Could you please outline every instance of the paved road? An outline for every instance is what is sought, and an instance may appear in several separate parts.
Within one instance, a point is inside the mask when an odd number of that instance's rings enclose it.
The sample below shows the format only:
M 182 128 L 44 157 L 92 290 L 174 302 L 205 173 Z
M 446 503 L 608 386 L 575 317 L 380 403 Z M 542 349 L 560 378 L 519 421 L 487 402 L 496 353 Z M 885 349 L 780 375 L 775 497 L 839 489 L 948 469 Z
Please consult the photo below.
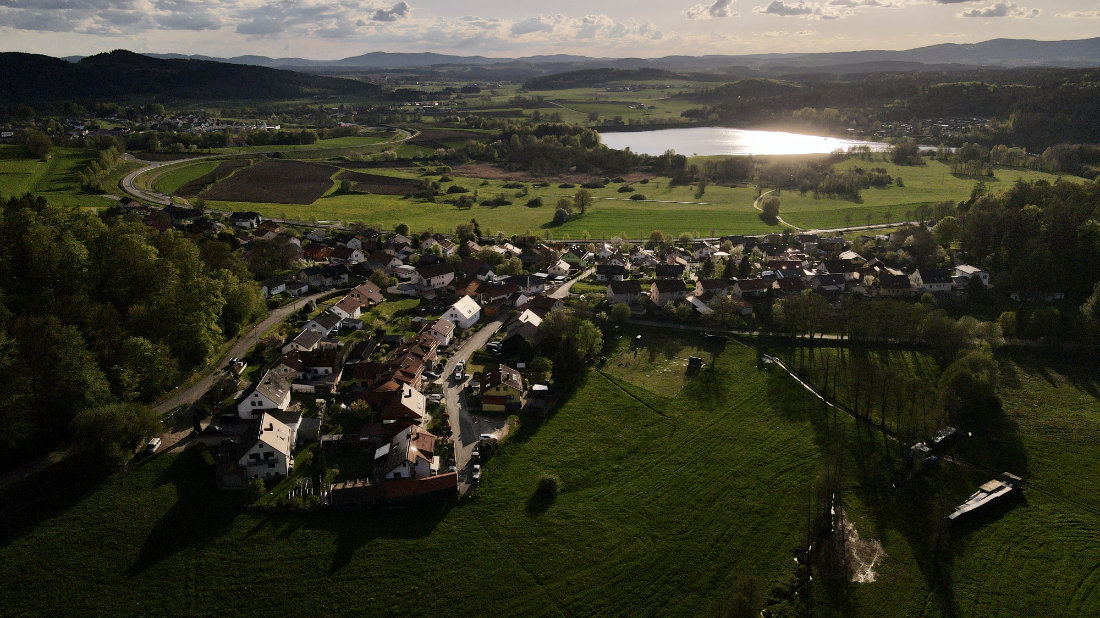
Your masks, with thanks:
M 437 381 L 443 388 L 444 399 L 454 443 L 456 467 L 458 474 L 460 495 L 465 495 L 472 487 L 472 465 L 470 461 L 471 454 L 482 433 L 493 433 L 503 425 L 498 419 L 485 419 L 473 417 L 468 410 L 464 389 L 466 381 L 458 382 L 451 379 L 458 361 L 468 361 L 474 352 L 482 348 L 503 325 L 502 321 L 496 320 L 487 324 L 468 339 L 458 348 L 448 361 L 442 376 Z M 594 268 L 590 268 L 562 285 L 549 295 L 554 298 L 566 298 L 573 284 L 594 272 Z
M 147 191 L 137 188 L 134 184 L 134 180 L 140 175 L 152 170 L 174 164 L 188 163 L 201 160 L 227 156 L 223 154 L 207 155 L 184 159 L 151 163 L 128 174 L 120 182 L 120 188 L 125 192 L 136 198 L 166 206 L 174 203 L 171 197 L 157 192 Z M 126 154 L 125 158 L 134 159 L 132 155 Z
M 327 291 L 300 298 L 290 304 L 273 311 L 262 321 L 248 332 L 241 336 L 228 353 L 216 363 L 215 369 L 184 390 L 175 389 L 169 397 L 154 407 L 155 411 L 163 415 L 182 405 L 190 406 L 203 396 L 222 373 L 225 366 L 230 358 L 244 356 L 260 339 L 266 331 L 297 311 L 309 301 L 319 299 L 333 291 Z

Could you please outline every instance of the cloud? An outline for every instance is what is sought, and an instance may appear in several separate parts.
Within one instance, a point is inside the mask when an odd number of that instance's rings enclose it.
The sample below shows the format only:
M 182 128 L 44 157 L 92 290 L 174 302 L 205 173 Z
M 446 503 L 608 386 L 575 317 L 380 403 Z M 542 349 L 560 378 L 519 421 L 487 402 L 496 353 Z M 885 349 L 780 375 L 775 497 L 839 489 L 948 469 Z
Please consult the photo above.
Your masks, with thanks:
M 688 9 L 685 13 L 688 19 L 702 19 L 717 18 L 738 17 L 739 13 L 732 11 L 731 6 L 734 0 L 717 0 L 712 4 L 708 5 L 704 4 L 697 4 Z
M 274 18 L 254 17 L 251 21 L 239 23 L 236 28 L 236 33 L 251 35 L 268 35 L 280 33 L 284 31 L 284 27 L 279 20 Z
M 761 7 L 754 7 L 754 12 L 779 16 L 792 16 L 819 19 L 835 19 L 840 17 L 840 13 L 825 8 L 819 4 L 800 1 L 788 3 L 783 0 L 773 0 L 769 5 Z
M 406 2 L 402 1 L 395 4 L 390 9 L 377 9 L 371 18 L 374 22 L 394 22 L 406 18 L 410 15 L 410 7 Z
M 552 18 L 541 16 L 526 19 L 513 24 L 510 31 L 514 36 L 522 36 L 528 34 L 539 32 L 553 32 L 554 26 Z
M 1100 11 L 1093 10 L 1095 11 L 1074 11 L 1067 13 L 1056 14 L 1056 17 L 1070 19 L 1100 19 Z
M 215 30 L 221 28 L 223 24 L 219 18 L 208 12 L 200 12 L 192 14 L 182 13 L 171 13 L 165 14 L 156 18 L 156 22 L 163 28 L 169 30 L 188 30 L 192 31 L 211 30 Z
M 1028 9 L 1011 2 L 997 2 L 993 4 L 983 7 L 966 10 L 957 14 L 958 17 L 967 18 L 999 18 L 1003 17 L 1020 18 L 1033 18 L 1038 16 L 1042 12 L 1038 9 Z

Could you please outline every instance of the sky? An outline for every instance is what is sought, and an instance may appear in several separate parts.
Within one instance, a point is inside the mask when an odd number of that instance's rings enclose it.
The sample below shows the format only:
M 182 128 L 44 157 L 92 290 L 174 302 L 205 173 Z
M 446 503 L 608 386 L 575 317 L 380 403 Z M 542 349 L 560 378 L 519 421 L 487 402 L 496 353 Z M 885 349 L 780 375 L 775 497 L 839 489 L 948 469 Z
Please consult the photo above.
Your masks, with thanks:
M 248 54 L 317 59 L 338 59 L 374 51 L 426 52 L 507 57 L 562 53 L 602 57 L 657 57 L 667 55 L 739 54 L 910 48 L 946 42 L 971 43 L 997 38 L 1076 39 L 1100 36 L 1100 4 L 1095 0 L 709 0 L 561 0 L 535 3 L 505 0 L 0 0 L 0 50 L 54 55 L 87 55 L 119 48 L 140 52 L 198 54 L 226 57 Z

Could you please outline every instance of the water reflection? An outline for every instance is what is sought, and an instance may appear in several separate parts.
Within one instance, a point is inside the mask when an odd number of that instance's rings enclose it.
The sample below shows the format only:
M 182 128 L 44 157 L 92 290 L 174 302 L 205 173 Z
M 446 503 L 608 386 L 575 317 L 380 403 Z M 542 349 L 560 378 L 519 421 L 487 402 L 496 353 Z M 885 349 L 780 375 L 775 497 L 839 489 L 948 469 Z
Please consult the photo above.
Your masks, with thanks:
M 884 151 L 889 149 L 890 144 L 772 131 L 747 130 L 719 127 L 696 127 L 633 132 L 601 133 L 602 143 L 613 149 L 630 148 L 634 153 L 659 155 L 670 149 L 685 155 L 775 155 L 798 154 L 828 154 L 838 149 L 845 150 L 852 146 L 869 146 L 872 151 Z

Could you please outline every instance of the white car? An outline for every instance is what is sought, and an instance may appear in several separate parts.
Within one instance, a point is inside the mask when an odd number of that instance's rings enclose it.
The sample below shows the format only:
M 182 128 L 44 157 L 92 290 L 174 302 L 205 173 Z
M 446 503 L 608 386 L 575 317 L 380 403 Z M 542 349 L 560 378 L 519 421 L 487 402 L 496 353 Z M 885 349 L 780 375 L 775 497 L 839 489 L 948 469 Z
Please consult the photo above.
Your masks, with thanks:
M 472 470 L 473 470 L 472 475 L 472 480 L 475 482 L 479 482 L 481 477 L 481 465 L 474 464 Z
M 150 440 L 147 444 L 144 451 L 148 454 L 153 454 L 161 447 L 162 441 L 160 437 L 155 437 Z
M 492 434 L 482 433 L 484 434 L 480 434 L 480 438 L 479 439 L 483 441 L 488 440 L 494 440 L 495 438 Z
M 434 403 L 438 403 L 442 401 L 442 395 L 438 393 L 433 394 L 429 395 L 428 400 Z

